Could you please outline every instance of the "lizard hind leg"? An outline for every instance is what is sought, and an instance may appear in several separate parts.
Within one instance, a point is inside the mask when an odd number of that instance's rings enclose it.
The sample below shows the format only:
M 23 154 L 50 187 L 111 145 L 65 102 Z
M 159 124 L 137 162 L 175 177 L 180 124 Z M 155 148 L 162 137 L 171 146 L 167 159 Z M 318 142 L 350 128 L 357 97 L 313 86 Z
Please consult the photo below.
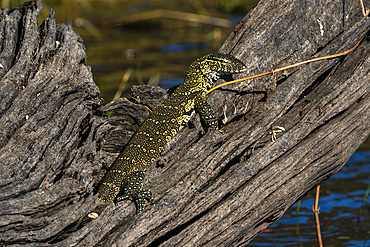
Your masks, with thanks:
M 150 202 L 152 199 L 152 195 L 150 190 L 148 189 L 143 189 L 143 185 L 144 181 L 145 173 L 141 171 L 139 171 L 129 175 L 128 176 L 127 180 L 123 183 L 119 194 L 118 194 L 116 198 L 116 202 L 127 199 L 129 199 L 133 200 L 136 206 L 137 212 L 138 213 L 139 213 L 144 210 L 145 206 L 145 202 L 148 201 Z

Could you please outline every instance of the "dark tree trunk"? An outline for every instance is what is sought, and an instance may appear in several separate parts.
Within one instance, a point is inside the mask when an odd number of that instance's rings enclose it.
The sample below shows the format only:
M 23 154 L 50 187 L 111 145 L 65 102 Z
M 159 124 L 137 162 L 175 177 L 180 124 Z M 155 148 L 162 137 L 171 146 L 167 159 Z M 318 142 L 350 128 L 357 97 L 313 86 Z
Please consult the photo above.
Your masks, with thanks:
M 122 98 L 103 106 L 98 98 L 99 90 L 93 80 L 81 39 L 70 26 L 55 23 L 53 10 L 41 26 L 37 28 L 38 14 L 42 6 L 39 2 L 27 2 L 18 9 L 0 11 L 0 177 L 0 245 L 59 246 L 237 246 L 246 244 L 264 229 L 281 217 L 288 208 L 311 189 L 327 179 L 341 168 L 370 132 L 370 58 L 369 33 L 370 19 L 362 17 L 359 0 L 287 1 L 265 0 L 260 2 L 238 25 L 220 49 L 220 53 L 230 53 L 245 62 L 250 71 L 234 78 L 256 74 L 315 57 L 342 52 L 354 46 L 361 37 L 366 36 L 357 49 L 345 57 L 316 62 L 266 77 L 231 85 L 211 93 L 208 97 L 220 120 L 223 133 L 204 133 L 198 115 L 176 136 L 147 173 L 146 187 L 152 190 L 154 199 L 144 212 L 136 215 L 132 201 L 104 204 L 95 199 L 96 186 L 135 130 L 123 115 L 131 116 L 138 124 L 148 116 L 146 108 Z M 166 92 L 157 87 L 133 87 L 132 94 L 140 96 L 144 104 L 154 107 Z M 286 131 L 278 134 L 277 141 L 271 142 L 270 126 L 284 126 Z M 104 117 L 104 111 L 114 111 L 116 116 Z M 87 214 L 97 212 L 100 216 L 92 220 Z M 272 89 L 275 79 L 277 84 L 276 92 Z

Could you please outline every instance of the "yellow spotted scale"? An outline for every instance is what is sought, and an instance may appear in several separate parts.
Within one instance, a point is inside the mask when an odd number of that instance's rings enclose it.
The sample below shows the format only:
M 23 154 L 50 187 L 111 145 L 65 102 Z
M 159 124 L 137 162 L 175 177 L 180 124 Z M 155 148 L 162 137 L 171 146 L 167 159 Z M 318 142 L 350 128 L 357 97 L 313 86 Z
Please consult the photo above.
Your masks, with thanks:
M 218 130 L 217 123 L 212 109 L 205 98 L 205 93 L 211 86 L 213 82 L 221 76 L 228 74 L 240 73 L 245 69 L 245 65 L 237 59 L 229 55 L 219 53 L 206 55 L 195 60 L 187 70 L 185 79 L 167 99 L 157 107 L 130 140 L 126 147 L 118 157 L 107 174 L 103 179 L 98 190 L 99 195 L 97 199 L 104 202 L 114 202 L 126 199 L 134 200 L 138 213 L 144 209 L 146 200 L 151 201 L 152 197 L 151 193 L 149 189 L 143 189 L 143 184 L 146 171 L 155 160 L 161 152 L 166 143 L 190 120 L 195 111 L 199 112 L 202 119 L 208 126 L 211 131 Z

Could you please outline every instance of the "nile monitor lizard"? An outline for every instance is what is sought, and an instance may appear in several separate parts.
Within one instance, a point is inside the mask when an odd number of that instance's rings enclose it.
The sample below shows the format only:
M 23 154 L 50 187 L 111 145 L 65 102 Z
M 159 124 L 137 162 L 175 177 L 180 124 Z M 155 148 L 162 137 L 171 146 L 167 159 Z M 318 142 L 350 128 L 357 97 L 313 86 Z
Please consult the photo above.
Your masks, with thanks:
M 210 54 L 197 59 L 192 63 L 186 73 L 185 79 L 168 98 L 155 109 L 130 140 L 126 147 L 120 154 L 101 183 L 98 192 L 99 193 L 98 200 L 105 202 L 119 201 L 125 199 L 130 199 L 134 201 L 139 213 L 145 208 L 145 200 L 152 201 L 152 196 L 150 190 L 142 188 L 144 180 L 145 172 L 156 159 L 161 152 L 166 143 L 190 120 L 195 111 L 199 112 L 202 119 L 208 126 L 211 131 L 218 130 L 217 123 L 212 109 L 204 97 L 207 90 L 212 84 L 216 80 L 221 76 L 228 74 L 240 73 L 246 67 L 243 63 L 235 58 L 228 55 L 220 54 Z

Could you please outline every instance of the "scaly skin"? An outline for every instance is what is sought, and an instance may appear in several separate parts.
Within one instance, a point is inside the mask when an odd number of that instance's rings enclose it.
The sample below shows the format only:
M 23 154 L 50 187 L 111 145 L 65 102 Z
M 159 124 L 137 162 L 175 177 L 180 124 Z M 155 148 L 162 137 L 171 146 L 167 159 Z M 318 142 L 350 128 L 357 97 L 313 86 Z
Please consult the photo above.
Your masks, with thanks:
M 185 79 L 167 99 L 157 107 L 134 135 L 102 181 L 98 191 L 99 195 L 98 200 L 105 202 L 110 202 L 119 201 L 125 199 L 130 199 L 134 201 L 137 207 L 137 211 L 140 212 L 145 208 L 145 200 L 152 201 L 152 196 L 150 190 L 143 188 L 145 172 L 156 159 L 163 149 L 165 145 L 190 119 L 196 110 L 199 112 L 202 119 L 209 127 L 211 131 L 218 130 L 217 123 L 212 109 L 204 97 L 207 90 L 215 80 L 224 75 L 238 73 L 246 67 L 242 62 L 231 56 L 220 54 L 210 54 L 197 59 L 190 66 L 186 73 Z

